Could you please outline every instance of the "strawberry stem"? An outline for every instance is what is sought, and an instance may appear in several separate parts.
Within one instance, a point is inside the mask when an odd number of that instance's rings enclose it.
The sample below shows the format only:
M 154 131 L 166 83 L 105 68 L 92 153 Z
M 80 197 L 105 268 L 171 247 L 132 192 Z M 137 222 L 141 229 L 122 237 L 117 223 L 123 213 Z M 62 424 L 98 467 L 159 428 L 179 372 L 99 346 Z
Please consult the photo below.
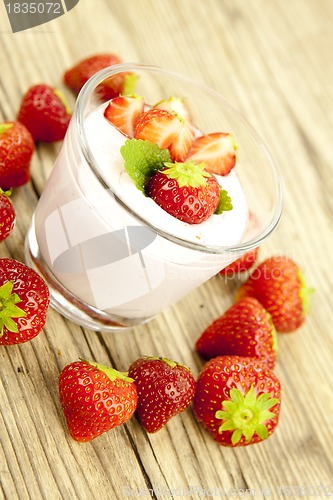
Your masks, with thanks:
M 8 130 L 12 128 L 13 127 L 13 123 L 4 123 L 0 124 L 0 134 L 3 133 Z
M 129 374 L 126 372 L 121 372 L 114 369 L 98 363 L 89 361 L 81 358 L 78 358 L 83 362 L 89 364 L 89 365 L 94 367 L 106 374 L 110 379 L 110 380 L 114 381 L 118 378 L 124 381 L 129 382 L 134 382 L 134 379 L 131 378 L 127 376 Z
M 231 439 L 232 444 L 236 445 L 244 435 L 246 443 L 249 443 L 255 433 L 263 440 L 268 437 L 268 430 L 264 423 L 276 416 L 273 412 L 270 412 L 269 409 L 276 405 L 280 401 L 276 398 L 271 398 L 270 393 L 263 393 L 256 397 L 253 385 L 250 389 L 244 396 L 238 389 L 230 389 L 230 399 L 222 402 L 223 410 L 216 411 L 215 417 L 224 421 L 219 428 L 219 433 L 226 431 L 233 431 Z
M 12 292 L 14 284 L 10 280 L 0 287 L 0 337 L 2 337 L 4 333 L 4 328 L 5 326 L 9 332 L 18 333 L 18 327 L 16 322 L 11 318 L 17 318 L 26 316 L 26 313 L 16 305 L 18 303 L 22 301 L 17 294 Z

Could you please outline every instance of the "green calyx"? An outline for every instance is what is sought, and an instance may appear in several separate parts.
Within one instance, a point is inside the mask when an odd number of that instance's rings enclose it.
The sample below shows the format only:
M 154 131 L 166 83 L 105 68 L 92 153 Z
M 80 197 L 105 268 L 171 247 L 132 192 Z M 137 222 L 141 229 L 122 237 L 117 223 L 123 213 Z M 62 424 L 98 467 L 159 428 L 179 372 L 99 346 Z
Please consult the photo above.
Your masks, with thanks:
M 205 164 L 203 163 L 198 164 L 193 161 L 194 160 L 190 160 L 182 164 L 178 162 L 172 163 L 166 162 L 165 165 L 166 169 L 163 170 L 163 174 L 171 179 L 175 179 L 180 187 L 189 186 L 195 188 L 201 186 L 206 186 L 206 177 L 211 177 L 210 173 L 204 170 Z
M 116 379 L 120 379 L 126 382 L 134 382 L 134 379 L 128 377 L 128 373 L 126 372 L 121 372 L 114 369 L 98 363 L 89 361 L 81 358 L 78 358 L 83 362 L 89 364 L 89 365 L 94 367 L 106 374 L 111 381 L 115 381 Z
M 271 398 L 270 393 L 263 393 L 256 397 L 253 385 L 251 388 L 244 396 L 238 389 L 230 389 L 230 400 L 223 401 L 222 406 L 225 410 L 220 410 L 215 413 L 216 418 L 224 421 L 219 428 L 219 433 L 226 431 L 233 431 L 231 439 L 232 444 L 236 445 L 244 435 L 246 443 L 250 442 L 254 434 L 257 434 L 262 441 L 268 437 L 268 430 L 264 423 L 276 416 L 275 413 L 268 411 L 279 402 L 279 398 Z
M 123 82 L 121 95 L 125 95 L 127 96 L 135 94 L 135 90 L 138 79 L 138 75 L 134 73 L 129 73 L 124 75 L 124 78 Z
M 313 288 L 308 287 L 306 280 L 301 270 L 298 270 L 298 276 L 301 284 L 301 288 L 299 294 L 300 297 L 302 302 L 302 307 L 304 316 L 305 316 L 309 313 L 310 307 L 310 299 L 311 295 L 315 292 L 315 289 Z
M 4 196 L 10 197 L 12 193 L 12 189 L 11 189 L 4 191 L 0 186 L 0 195 L 6 195 Z
M 0 134 L 5 132 L 13 127 L 13 123 L 1 123 L 0 126 Z
M 18 318 L 26 316 L 26 313 L 16 305 L 18 303 L 22 301 L 16 293 L 12 293 L 13 288 L 13 284 L 10 280 L 0 287 L 0 337 L 2 337 L 4 332 L 4 328 L 5 326 L 9 332 L 18 333 L 18 328 L 17 324 L 12 318 Z
M 54 89 L 53 91 L 55 95 L 59 98 L 64 107 L 67 114 L 71 114 L 71 110 L 66 98 L 65 97 L 63 93 L 63 92 L 58 89 Z

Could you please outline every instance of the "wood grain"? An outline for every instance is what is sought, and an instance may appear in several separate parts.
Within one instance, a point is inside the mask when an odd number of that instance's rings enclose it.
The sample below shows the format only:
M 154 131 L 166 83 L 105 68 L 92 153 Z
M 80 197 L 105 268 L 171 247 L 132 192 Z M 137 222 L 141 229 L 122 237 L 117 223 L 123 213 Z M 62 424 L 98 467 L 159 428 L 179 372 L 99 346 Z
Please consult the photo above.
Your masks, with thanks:
M 288 254 L 302 266 L 309 282 L 317 290 L 313 296 L 311 313 L 304 326 L 294 334 L 279 336 L 279 361 L 276 371 L 283 385 L 283 403 L 279 427 L 275 434 L 262 444 L 241 449 L 225 449 L 214 443 L 196 423 L 191 409 L 169 422 L 165 429 L 154 435 L 146 435 L 135 419 L 87 444 L 76 444 L 68 435 L 59 401 L 57 383 L 62 367 L 81 356 L 126 370 L 131 362 L 141 354 L 161 354 L 189 365 L 197 376 L 203 363 L 194 351 L 194 342 L 204 327 L 232 304 L 239 283 L 214 278 L 146 325 L 113 334 L 91 332 L 71 323 L 50 309 L 45 330 L 29 344 L 0 348 L 0 499 L 121 499 L 135 497 L 173 498 L 232 497 L 251 496 L 276 498 L 301 495 L 305 498 L 332 496 L 333 393 L 332 389 L 333 325 L 332 305 L 333 179 L 332 141 L 333 119 L 333 3 L 329 0 L 246 0 L 126 0 L 81 0 L 72 11 L 53 22 L 13 35 L 2 3 L 0 7 L 0 121 L 15 119 L 22 93 L 31 85 L 43 81 L 62 88 L 73 106 L 75 100 L 62 83 L 62 72 L 77 61 L 93 53 L 109 51 L 119 54 L 126 62 L 145 62 L 177 70 L 213 86 L 247 117 L 268 145 L 282 175 L 284 187 L 284 213 L 278 228 L 262 248 L 261 259 L 271 254 Z M 31 182 L 14 193 L 13 200 L 17 213 L 17 224 L 13 233 L 0 247 L 0 256 L 24 260 L 23 244 L 33 211 L 50 172 L 60 146 L 39 144 L 33 157 Z

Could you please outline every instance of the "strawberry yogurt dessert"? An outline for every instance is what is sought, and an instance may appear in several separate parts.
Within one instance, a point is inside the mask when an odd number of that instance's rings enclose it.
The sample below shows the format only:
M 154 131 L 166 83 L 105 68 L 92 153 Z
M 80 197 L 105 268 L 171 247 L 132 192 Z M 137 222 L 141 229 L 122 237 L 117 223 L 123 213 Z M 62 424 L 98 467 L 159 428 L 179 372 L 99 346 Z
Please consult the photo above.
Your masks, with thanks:
M 73 321 L 95 330 L 110 330 L 144 323 L 206 281 L 247 250 L 258 245 L 276 225 L 279 217 L 274 205 L 269 215 L 270 227 L 267 223 L 267 208 L 263 205 L 265 217 L 257 219 L 257 225 L 249 224 L 249 202 L 239 172 L 244 168 L 238 154 L 242 147 L 236 134 L 226 128 L 204 129 L 192 110 L 199 106 L 186 82 L 176 75 L 154 68 L 142 66 L 120 65 L 101 72 L 90 80 L 82 90 L 65 139 L 55 165 L 38 204 L 27 240 L 27 258 L 48 282 L 54 307 Z M 121 94 L 106 102 L 98 98 L 98 86 L 101 80 L 131 69 L 138 75 L 139 89 Z M 148 94 L 149 86 L 144 78 L 148 72 L 150 85 L 156 79 L 182 82 L 183 93 L 162 95 L 160 88 Z M 219 101 L 218 97 L 212 94 L 211 101 Z M 254 204 L 261 202 L 254 197 Z M 206 89 L 197 88 L 204 94 Z

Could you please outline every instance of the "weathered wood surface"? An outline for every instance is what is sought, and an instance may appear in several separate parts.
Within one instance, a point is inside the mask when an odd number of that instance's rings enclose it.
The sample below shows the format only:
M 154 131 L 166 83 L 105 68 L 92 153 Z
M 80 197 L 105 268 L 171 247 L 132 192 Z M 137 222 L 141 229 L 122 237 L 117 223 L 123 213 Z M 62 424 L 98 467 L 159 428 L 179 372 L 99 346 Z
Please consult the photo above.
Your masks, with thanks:
M 0 121 L 9 120 L 15 117 L 22 94 L 30 85 L 43 81 L 62 88 L 73 105 L 74 100 L 62 83 L 63 71 L 82 58 L 97 52 L 114 51 L 126 62 L 144 62 L 174 69 L 212 85 L 247 117 L 268 144 L 282 174 L 285 197 L 283 218 L 275 233 L 262 247 L 261 259 L 271 254 L 288 254 L 304 268 L 308 280 L 315 288 L 311 313 L 305 325 L 295 334 L 279 336 L 279 362 L 276 370 L 283 384 L 283 403 L 279 427 L 275 434 L 262 444 L 241 449 L 224 449 L 213 442 L 197 424 L 190 409 L 174 419 L 156 435 L 146 435 L 135 419 L 88 444 L 77 444 L 68 435 L 58 397 L 57 382 L 62 367 L 81 356 L 125 370 L 136 357 L 143 354 L 164 355 L 189 365 L 197 376 L 202 363 L 194 351 L 194 342 L 204 327 L 232 304 L 238 283 L 214 278 L 148 324 L 125 333 L 101 334 L 82 329 L 50 310 L 45 331 L 28 344 L 0 349 L 0 499 L 123 499 L 128 497 L 187 498 L 252 496 L 277 498 L 286 496 L 323 497 L 333 495 L 332 444 L 333 409 L 332 372 L 333 346 L 332 284 L 333 116 L 333 3 L 329 0 L 204 0 L 97 0 L 82 0 L 71 12 L 47 24 L 13 35 L 2 3 L 0 9 Z M 33 210 L 60 147 L 56 145 L 38 145 L 32 164 L 32 182 L 15 191 L 13 199 L 17 213 L 17 225 L 14 232 L 0 247 L 0 255 L 24 260 L 23 243 Z

